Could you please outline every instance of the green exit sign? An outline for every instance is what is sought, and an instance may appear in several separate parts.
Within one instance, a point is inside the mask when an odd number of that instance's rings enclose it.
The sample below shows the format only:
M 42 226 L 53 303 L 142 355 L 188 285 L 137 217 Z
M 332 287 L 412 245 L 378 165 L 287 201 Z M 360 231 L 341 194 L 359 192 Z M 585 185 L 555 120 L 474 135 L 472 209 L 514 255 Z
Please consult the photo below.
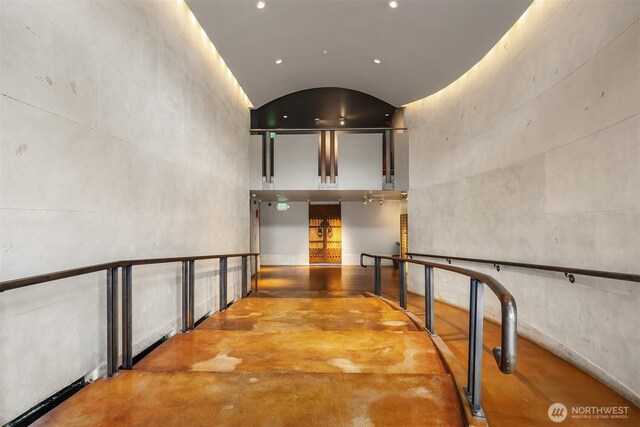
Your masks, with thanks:
M 275 139 L 276 135 L 276 132 L 270 132 L 270 137 L 271 139 Z
M 288 210 L 289 206 L 287 203 L 277 203 L 276 205 L 276 209 L 279 211 L 284 211 Z

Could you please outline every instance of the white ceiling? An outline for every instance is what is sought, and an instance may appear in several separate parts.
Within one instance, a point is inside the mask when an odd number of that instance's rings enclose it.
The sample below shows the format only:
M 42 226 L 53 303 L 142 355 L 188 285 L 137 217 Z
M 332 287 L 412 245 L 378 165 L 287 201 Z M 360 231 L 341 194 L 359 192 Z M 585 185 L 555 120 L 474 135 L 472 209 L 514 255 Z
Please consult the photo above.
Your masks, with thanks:
M 257 0 L 186 0 L 189 6 L 256 108 L 290 92 L 317 87 L 343 87 L 368 93 L 396 106 L 400 106 L 436 92 L 458 78 L 486 54 L 527 8 L 532 0 L 398 0 L 399 7 L 391 9 L 387 0 L 266 0 L 266 8 L 259 10 L 256 6 Z M 274 62 L 277 58 L 284 60 L 279 66 Z M 382 62 L 375 65 L 374 58 L 379 58 Z

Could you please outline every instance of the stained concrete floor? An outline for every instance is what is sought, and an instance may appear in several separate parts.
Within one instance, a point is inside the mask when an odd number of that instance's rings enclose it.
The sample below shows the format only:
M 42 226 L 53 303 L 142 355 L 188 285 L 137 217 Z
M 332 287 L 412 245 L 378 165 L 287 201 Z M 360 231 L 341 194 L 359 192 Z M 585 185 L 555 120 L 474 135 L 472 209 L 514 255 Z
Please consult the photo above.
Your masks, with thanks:
M 493 427 L 519 427 L 560 425 L 590 427 L 635 427 L 640 426 L 640 409 L 605 385 L 573 365 L 523 337 L 518 338 L 518 364 L 516 372 L 511 375 L 504 375 L 498 370 L 490 349 L 500 342 L 500 327 L 492 322 L 484 321 L 484 332 L 483 381 L 482 385 L 483 405 L 489 424 Z M 345 267 L 264 267 L 261 271 L 260 294 L 276 294 L 282 297 L 295 295 L 299 296 L 306 292 L 337 296 L 340 291 L 354 293 L 373 290 L 373 268 Z M 466 366 L 468 343 L 468 312 L 441 302 L 435 302 L 435 319 L 436 331 L 463 366 Z M 628 417 L 623 419 L 567 419 L 559 424 L 551 422 L 547 414 L 549 406 L 557 402 L 563 403 L 566 407 L 607 406 L 628 407 Z M 397 269 L 383 267 L 382 272 L 382 295 L 397 302 L 399 274 Z M 408 310 L 424 320 L 424 296 L 409 293 Z
M 110 425 L 339 426 L 426 426 L 463 426 L 463 420 L 453 378 L 445 369 L 432 341 L 412 323 L 406 315 L 377 299 L 350 292 L 344 298 L 338 289 L 308 292 L 305 297 L 290 297 L 288 290 L 271 290 L 258 293 L 205 320 L 193 331 L 172 337 L 135 365 L 133 371 L 122 372 L 116 377 L 91 384 L 38 421 L 43 425 Z
M 460 410 L 452 380 L 437 359 L 433 345 L 404 317 L 375 299 L 362 297 L 362 291 L 371 291 L 374 271 L 357 267 L 262 267 L 259 293 L 206 320 L 193 332 L 172 338 L 136 365 L 133 371 L 121 372 L 117 378 L 92 384 L 40 420 L 40 425 L 315 425 L 452 426 L 461 425 Z M 640 411 L 632 403 L 577 368 L 526 339 L 518 338 L 518 372 L 505 376 L 496 367 L 490 352 L 491 343 L 499 343 L 500 328 L 485 320 L 485 340 L 483 366 L 483 404 L 490 426 L 531 426 L 558 425 L 548 420 L 547 411 L 551 403 L 560 402 L 568 406 L 629 406 L 628 418 L 612 420 L 594 419 L 566 420 L 559 425 L 584 426 L 640 426 Z M 436 330 L 461 363 L 466 366 L 468 315 L 466 311 L 436 302 Z M 398 270 L 383 268 L 383 295 L 397 300 Z M 423 319 L 423 298 L 409 293 L 409 310 Z

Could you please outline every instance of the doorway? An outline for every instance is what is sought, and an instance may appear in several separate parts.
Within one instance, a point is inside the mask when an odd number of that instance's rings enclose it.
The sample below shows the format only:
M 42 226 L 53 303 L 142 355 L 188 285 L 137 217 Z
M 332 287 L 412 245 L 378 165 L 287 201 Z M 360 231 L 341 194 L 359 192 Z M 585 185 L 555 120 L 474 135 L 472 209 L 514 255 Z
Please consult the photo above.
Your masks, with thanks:
M 323 205 L 309 204 L 309 264 L 341 264 L 342 246 L 341 204 L 321 204 Z

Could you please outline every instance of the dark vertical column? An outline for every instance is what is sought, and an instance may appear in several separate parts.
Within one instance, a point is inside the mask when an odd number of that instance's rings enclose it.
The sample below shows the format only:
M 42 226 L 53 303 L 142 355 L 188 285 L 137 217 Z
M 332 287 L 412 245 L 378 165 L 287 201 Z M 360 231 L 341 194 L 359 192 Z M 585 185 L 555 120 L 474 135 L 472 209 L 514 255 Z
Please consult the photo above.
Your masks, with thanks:
M 381 259 L 377 257 L 375 258 L 374 259 L 374 294 L 378 296 L 381 296 Z
M 188 272 L 189 270 L 188 279 L 188 327 L 191 331 L 194 327 L 195 291 L 195 260 L 188 261 Z
M 226 310 L 227 306 L 227 257 L 221 257 L 219 261 L 220 265 L 219 270 L 220 280 L 219 278 L 220 290 L 220 304 L 219 310 L 222 311 Z
M 472 385 L 470 388 L 472 409 L 475 416 L 484 416 L 481 406 L 481 390 L 482 368 L 482 354 L 483 332 L 483 305 L 484 283 L 472 279 L 473 285 L 476 289 L 475 294 L 475 304 L 476 308 L 474 312 L 475 317 L 474 322 L 475 330 L 474 328 L 472 344 L 474 356 L 472 360 L 473 366 L 473 374 Z
M 433 267 L 425 266 L 425 322 L 426 328 L 431 334 L 435 334 L 434 326 L 434 274 Z
M 117 340 L 118 330 L 117 307 L 118 282 L 117 273 L 118 268 L 109 268 L 107 271 L 107 377 L 112 377 L 118 370 L 117 366 L 118 354 L 118 345 Z
M 259 278 L 259 274 L 258 255 L 256 255 L 255 258 L 255 283 L 254 292 L 258 293 Z
M 248 293 L 247 286 L 248 282 L 247 271 L 247 265 L 248 257 L 246 256 L 242 256 L 242 285 L 241 294 L 242 298 L 246 298 Z
M 326 181 L 327 170 L 326 169 L 326 131 L 320 131 L 319 150 L 319 169 L 320 183 L 324 184 Z
M 269 183 L 273 183 L 273 179 L 275 175 L 274 154 L 274 150 L 275 138 L 271 136 L 272 134 L 273 133 L 269 133 L 269 150 L 270 156 L 269 154 L 270 159 L 269 162 L 270 168 L 270 172 L 268 181 Z
M 189 276 L 189 268 L 188 261 L 183 261 L 182 264 L 182 332 L 185 333 L 189 330 Z
M 122 269 L 122 345 L 123 349 L 122 364 L 122 368 L 128 370 L 132 369 L 133 350 L 132 349 L 132 266 L 124 266 Z
M 399 297 L 400 305 L 403 309 L 407 310 L 407 291 L 406 276 L 406 272 L 405 267 L 406 263 L 402 261 L 399 262 L 400 275 L 400 279 L 399 290 L 400 294 Z
M 268 169 L 269 171 L 268 164 L 268 133 L 263 131 L 262 136 L 262 177 L 265 178 L 265 181 L 268 182 L 267 177 L 268 179 Z
M 329 144 L 330 154 L 330 183 L 336 183 L 336 151 L 337 147 L 336 134 L 335 130 L 330 130 L 330 140 Z

